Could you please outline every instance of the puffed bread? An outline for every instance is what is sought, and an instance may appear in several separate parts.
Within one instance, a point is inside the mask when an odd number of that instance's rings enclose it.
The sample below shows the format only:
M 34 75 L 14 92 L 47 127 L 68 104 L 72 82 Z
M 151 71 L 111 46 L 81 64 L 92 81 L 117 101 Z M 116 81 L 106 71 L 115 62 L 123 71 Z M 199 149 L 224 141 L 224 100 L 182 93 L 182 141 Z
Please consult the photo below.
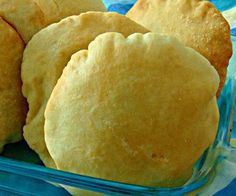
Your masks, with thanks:
M 2 151 L 4 144 L 16 142 L 22 139 L 22 130 L 25 120 L 26 115 L 27 105 L 26 101 L 25 101 L 21 92 L 21 79 L 20 74 L 21 62 L 24 46 L 23 41 L 15 30 L 4 20 L 0 16 L 0 151 Z
M 229 25 L 220 12 L 208 1 L 194 0 L 138 0 L 134 6 L 130 10 L 127 14 L 127 16 L 152 31 L 177 37 L 181 41 L 188 46 L 193 48 L 206 57 L 219 73 L 221 81 L 217 95 L 219 96 L 221 90 L 224 84 L 227 72 L 227 68 L 232 52 L 232 45 L 230 35 L 230 29 Z
M 30 147 L 38 153 L 45 164 L 50 167 L 56 167 L 47 150 L 44 139 L 44 116 L 43 116 L 47 101 L 54 87 L 64 68 L 69 61 L 72 54 L 82 49 L 86 49 L 91 41 L 95 39 L 96 36 L 102 33 L 112 31 L 119 32 L 127 36 L 135 32 L 145 33 L 147 30 L 126 17 L 115 13 L 95 12 L 87 12 L 89 13 L 84 13 L 79 16 L 72 16 L 65 19 L 44 29 L 34 36 L 25 49 L 22 66 L 23 93 L 29 104 L 29 110 L 27 117 L 26 124 L 24 128 L 24 137 Z
M 132 35 L 127 38 L 118 33 L 106 33 L 98 36 L 89 46 L 87 50 L 82 50 L 74 54 L 65 68 L 52 93 L 48 102 L 45 113 L 45 138 L 48 149 L 58 169 L 89 176 L 129 183 L 148 186 L 168 187 L 183 185 L 192 173 L 191 168 L 207 147 L 213 143 L 216 134 L 219 118 L 216 95 L 219 83 L 219 76 L 210 62 L 194 50 L 183 45 L 177 39 L 153 33 Z M 66 188 L 75 195 L 80 195 L 80 190 L 73 188 Z

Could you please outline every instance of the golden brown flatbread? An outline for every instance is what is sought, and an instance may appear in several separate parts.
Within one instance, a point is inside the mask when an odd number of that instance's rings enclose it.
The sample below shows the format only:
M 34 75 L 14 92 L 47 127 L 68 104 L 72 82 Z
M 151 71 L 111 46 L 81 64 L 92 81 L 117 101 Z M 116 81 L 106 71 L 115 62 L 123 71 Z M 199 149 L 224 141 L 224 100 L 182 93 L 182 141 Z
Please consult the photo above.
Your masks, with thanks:
M 232 45 L 230 35 L 230 29 L 229 25 L 220 12 L 208 1 L 194 0 L 138 0 L 136 4 L 131 9 L 127 14 L 128 17 L 141 24 L 145 27 L 154 32 L 162 33 L 168 35 L 174 36 L 188 46 L 193 48 L 207 58 L 214 67 L 215 67 L 219 74 L 221 79 L 219 89 L 217 94 L 219 95 L 225 81 L 229 60 L 232 54 Z
M 0 17 L 0 151 L 2 151 L 4 144 L 16 142 L 22 139 L 22 129 L 25 121 L 27 105 L 22 95 L 21 90 L 21 79 L 20 74 L 22 54 L 23 54 L 24 45 L 23 41 L 15 30 L 5 21 Z
M 74 54 L 65 68 L 52 93 L 48 102 L 45 113 L 45 138 L 48 149 L 58 169 L 90 176 L 134 184 L 149 186 L 170 187 L 183 185 L 192 173 L 192 167 L 204 151 L 214 140 L 217 130 L 219 116 L 216 98 L 216 94 L 219 83 L 219 77 L 214 67 L 210 65 L 209 61 L 194 50 L 183 45 L 177 39 L 153 33 L 130 35 L 127 39 L 119 33 L 106 33 L 98 36 L 89 46 L 87 50 L 82 50 Z M 79 190 L 68 188 L 75 195 L 79 195 Z
M 38 153 L 45 164 L 50 167 L 55 167 L 53 161 L 48 153 L 44 139 L 44 116 L 43 116 L 47 101 L 54 87 L 64 68 L 69 61 L 72 54 L 82 49 L 86 49 L 91 41 L 95 39 L 98 34 L 111 31 L 120 32 L 126 36 L 136 32 L 144 33 L 148 31 L 125 16 L 114 13 L 96 12 L 89 12 L 79 15 L 81 16 L 72 16 L 65 19 L 44 29 L 34 36 L 25 49 L 22 66 L 23 93 L 29 104 L 29 111 L 27 116 L 26 125 L 24 128 L 24 137 L 30 147 Z

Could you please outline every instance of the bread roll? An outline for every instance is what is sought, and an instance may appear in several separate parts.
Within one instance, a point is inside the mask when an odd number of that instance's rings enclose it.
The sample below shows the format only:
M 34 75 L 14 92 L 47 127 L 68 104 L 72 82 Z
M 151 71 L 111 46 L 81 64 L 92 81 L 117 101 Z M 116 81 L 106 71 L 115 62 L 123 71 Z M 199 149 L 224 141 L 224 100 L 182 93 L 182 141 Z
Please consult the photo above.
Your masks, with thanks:
M 153 33 L 144 34 L 134 34 L 126 38 L 120 33 L 106 33 L 98 36 L 89 46 L 87 50 L 82 50 L 74 54 L 65 68 L 52 93 L 48 102 L 45 113 L 45 139 L 47 147 L 58 169 L 80 174 L 127 183 L 149 186 L 170 187 L 183 185 L 191 175 L 193 165 L 207 148 L 214 140 L 217 130 L 219 114 L 215 95 L 219 85 L 219 77 L 213 66 L 202 56 L 194 50 L 183 45 L 177 39 Z M 67 188 L 75 195 L 79 195 L 79 189 Z
M 217 93 L 218 97 L 225 81 L 229 60 L 232 54 L 232 45 L 230 35 L 230 28 L 228 23 L 219 11 L 208 1 L 194 0 L 138 0 L 134 6 L 130 10 L 127 14 L 128 17 L 141 24 L 145 27 L 154 32 L 162 33 L 167 35 L 174 36 L 184 43 L 187 46 L 191 47 L 206 57 L 219 73 L 220 77 L 220 85 Z

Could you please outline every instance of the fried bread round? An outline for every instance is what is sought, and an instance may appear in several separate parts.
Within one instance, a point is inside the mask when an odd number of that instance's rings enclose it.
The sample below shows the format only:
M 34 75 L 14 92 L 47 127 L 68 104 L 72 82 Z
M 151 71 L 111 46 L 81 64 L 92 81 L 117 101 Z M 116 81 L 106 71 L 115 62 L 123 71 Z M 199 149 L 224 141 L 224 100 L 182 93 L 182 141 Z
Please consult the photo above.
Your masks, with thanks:
M 208 1 L 194 0 L 138 0 L 136 3 L 127 14 L 127 16 L 152 31 L 174 36 L 184 43 L 186 45 L 193 48 L 206 57 L 219 73 L 221 79 L 219 89 L 217 94 L 219 95 L 225 81 L 229 60 L 232 54 L 232 45 L 230 35 L 230 28 L 228 23 L 219 11 Z
M 0 151 L 2 151 L 4 144 L 16 142 L 22 139 L 22 129 L 25 121 L 27 105 L 25 100 L 21 92 L 21 77 L 20 73 L 22 54 L 23 56 L 24 45 L 23 41 L 15 30 L 4 20 L 0 16 Z
M 95 39 L 97 35 L 106 32 L 119 32 L 127 36 L 135 32 L 144 33 L 148 31 L 143 27 L 134 22 L 125 16 L 114 13 L 96 12 L 87 12 L 89 13 L 84 13 L 79 16 L 71 16 L 55 24 L 49 26 L 38 33 L 33 38 L 28 44 L 24 52 L 22 67 L 23 93 L 29 104 L 29 111 L 27 115 L 26 125 L 24 128 L 24 137 L 30 147 L 38 153 L 45 164 L 50 167 L 54 167 L 53 161 L 48 153 L 44 139 L 44 111 L 49 97 L 54 87 L 64 68 L 69 61 L 72 54 L 82 49 L 86 49 L 91 41 Z
M 48 149 L 58 169 L 80 174 L 127 183 L 149 186 L 170 187 L 183 185 L 191 175 L 193 165 L 207 148 L 214 140 L 217 130 L 219 117 L 216 96 L 219 83 L 219 77 L 217 72 L 207 59 L 191 48 L 186 47 L 175 38 L 160 35 L 155 33 L 139 34 L 130 35 L 127 39 L 119 33 L 106 33 L 98 36 L 89 46 L 87 50 L 82 50 L 73 55 L 69 63 L 65 68 L 52 93 L 48 102 L 45 113 L 45 138 Z M 79 190 L 68 188 L 75 195 L 79 194 Z

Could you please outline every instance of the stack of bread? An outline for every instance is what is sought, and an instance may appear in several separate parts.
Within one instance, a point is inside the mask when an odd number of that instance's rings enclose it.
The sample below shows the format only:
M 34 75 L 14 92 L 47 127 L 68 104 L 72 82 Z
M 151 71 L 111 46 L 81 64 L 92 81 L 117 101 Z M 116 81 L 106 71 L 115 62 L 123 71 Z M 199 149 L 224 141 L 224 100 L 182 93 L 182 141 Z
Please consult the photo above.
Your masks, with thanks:
M 228 62 L 232 53 L 229 25 L 218 10 L 210 2 L 197 0 L 138 0 L 127 16 L 106 12 L 102 2 L 97 0 L 0 0 L 0 82 L 0 143 L 2 148 L 6 143 L 16 142 L 22 138 L 22 126 L 24 138 L 30 147 L 38 153 L 45 166 L 70 172 L 121 182 L 148 186 L 171 187 L 183 185 L 191 176 L 193 166 L 205 150 L 213 143 L 218 127 L 219 114 L 216 100 L 225 81 Z M 66 187 L 73 195 L 81 194 L 80 190 Z
M 54 22 L 58 22 L 65 17 L 91 10 L 98 11 L 104 11 L 106 10 L 101 0 L 0 0 L 0 69 L 0 113 L 0 151 L 2 151 L 4 145 L 10 143 L 18 141 L 22 139 L 22 133 L 25 122 L 28 109 L 27 103 L 21 92 L 22 85 L 21 76 L 21 66 L 24 49 L 33 36 L 35 34 L 42 29 Z M 31 106 L 29 103 L 29 108 L 31 111 Z M 29 115 L 27 115 L 27 119 L 29 119 Z M 30 141 L 29 144 L 31 146 Z

